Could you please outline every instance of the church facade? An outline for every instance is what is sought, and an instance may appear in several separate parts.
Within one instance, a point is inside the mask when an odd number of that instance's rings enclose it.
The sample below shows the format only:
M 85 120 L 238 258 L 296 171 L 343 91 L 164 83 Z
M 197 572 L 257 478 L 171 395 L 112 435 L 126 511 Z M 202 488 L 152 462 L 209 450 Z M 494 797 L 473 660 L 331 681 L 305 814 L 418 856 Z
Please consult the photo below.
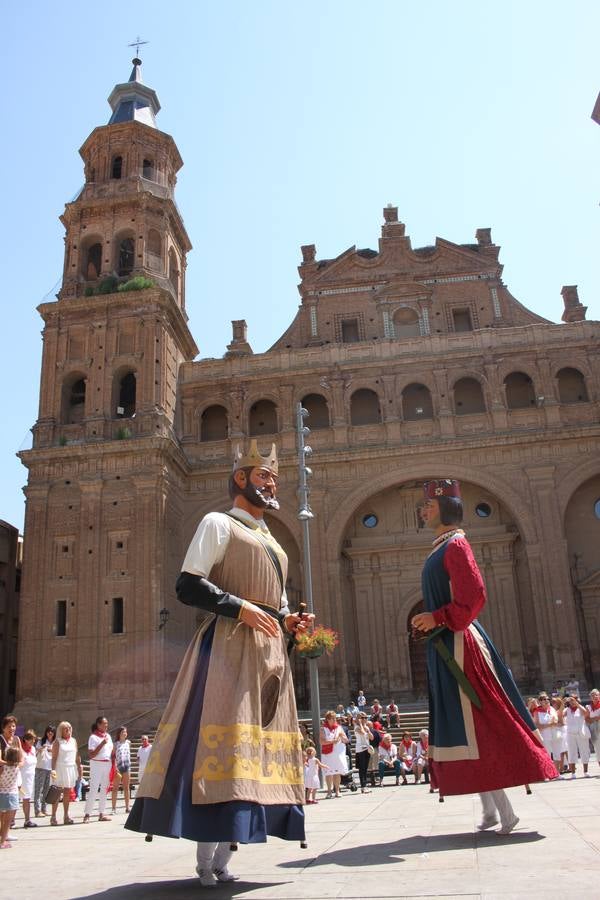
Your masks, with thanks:
M 56 301 L 38 307 L 44 323 L 40 403 L 32 449 L 20 454 L 28 473 L 17 690 L 19 718 L 38 723 L 62 715 L 86 726 L 99 712 L 146 727 L 157 720 L 197 621 L 194 612 L 176 603 L 173 586 L 190 538 L 205 512 L 228 509 L 227 486 L 235 445 L 255 436 L 261 448 L 279 446 L 281 510 L 268 523 L 290 556 L 288 591 L 293 606 L 304 594 L 297 496 L 296 406 L 308 409 L 311 447 L 312 569 L 317 618 L 341 633 L 337 652 L 319 663 L 323 704 L 346 700 L 360 688 L 370 695 L 407 700 L 425 695 L 423 649 L 410 643 L 407 624 L 420 603 L 420 571 L 430 543 L 419 514 L 424 479 L 454 477 L 462 481 L 466 529 L 487 582 L 490 602 L 482 617 L 524 690 L 537 689 L 574 674 L 589 685 L 600 676 L 600 447 L 600 323 L 587 321 L 575 286 L 563 287 L 563 324 L 554 324 L 529 311 L 507 289 L 490 229 L 478 229 L 472 245 L 437 239 L 434 246 L 414 248 L 395 207 L 386 207 L 377 250 L 349 248 L 334 259 L 319 259 L 315 245 L 303 246 L 299 271 L 301 304 L 289 328 L 267 353 L 252 353 L 244 319 L 234 322 L 232 339 L 222 359 L 195 359 L 198 351 L 186 321 L 185 256 L 191 245 L 173 196 L 181 158 L 172 137 L 157 129 L 158 97 L 142 83 L 138 59 L 130 79 L 112 90 L 110 123 L 95 129 L 81 148 L 86 184 L 61 217 L 66 231 L 63 282 Z M 308 708 L 308 680 L 303 661 L 295 662 L 299 707 Z

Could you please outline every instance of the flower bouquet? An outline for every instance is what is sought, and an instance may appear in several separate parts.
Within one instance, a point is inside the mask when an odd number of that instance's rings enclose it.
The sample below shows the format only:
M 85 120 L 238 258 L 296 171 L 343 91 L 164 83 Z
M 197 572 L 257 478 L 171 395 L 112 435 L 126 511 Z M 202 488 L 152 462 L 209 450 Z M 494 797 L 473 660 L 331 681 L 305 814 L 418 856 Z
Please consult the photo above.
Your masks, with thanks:
M 335 631 L 322 625 L 318 625 L 309 632 L 303 632 L 298 635 L 296 639 L 296 650 L 301 657 L 312 659 L 317 658 L 326 653 L 330 655 L 339 642 L 338 635 Z

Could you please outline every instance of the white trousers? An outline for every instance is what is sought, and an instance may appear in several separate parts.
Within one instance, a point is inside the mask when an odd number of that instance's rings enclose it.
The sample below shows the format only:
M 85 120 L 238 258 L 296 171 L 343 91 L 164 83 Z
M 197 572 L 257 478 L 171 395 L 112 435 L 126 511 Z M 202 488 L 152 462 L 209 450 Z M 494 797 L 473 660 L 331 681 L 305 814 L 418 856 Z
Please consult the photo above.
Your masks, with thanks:
M 498 790 L 481 793 L 479 794 L 482 804 L 484 822 L 496 820 L 499 816 L 501 825 L 506 826 L 511 825 L 516 817 L 511 804 L 504 790 Z
M 90 776 L 89 791 L 87 795 L 85 807 L 85 815 L 89 816 L 92 812 L 98 791 L 100 791 L 99 802 L 99 815 L 103 815 L 107 799 L 107 792 L 110 780 L 111 762 L 96 762 L 92 759 L 90 762 Z
M 578 760 L 578 751 L 582 763 L 587 764 L 590 757 L 589 738 L 585 737 L 581 734 L 573 734 L 567 733 L 567 740 L 568 760 L 569 764 L 576 764 Z
M 197 868 L 210 872 L 217 872 L 223 869 L 228 863 L 234 853 L 230 849 L 230 841 L 225 842 L 197 842 Z

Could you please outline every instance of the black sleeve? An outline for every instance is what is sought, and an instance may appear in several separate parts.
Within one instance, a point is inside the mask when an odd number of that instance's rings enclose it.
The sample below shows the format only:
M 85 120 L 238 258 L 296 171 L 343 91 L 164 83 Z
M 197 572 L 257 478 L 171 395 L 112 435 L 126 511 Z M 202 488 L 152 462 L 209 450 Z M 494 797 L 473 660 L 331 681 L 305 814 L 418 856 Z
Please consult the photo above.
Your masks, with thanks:
M 179 600 L 186 605 L 201 609 L 219 615 L 235 619 L 238 619 L 243 603 L 242 599 L 223 591 L 203 577 L 185 572 L 181 572 L 176 583 L 176 593 Z

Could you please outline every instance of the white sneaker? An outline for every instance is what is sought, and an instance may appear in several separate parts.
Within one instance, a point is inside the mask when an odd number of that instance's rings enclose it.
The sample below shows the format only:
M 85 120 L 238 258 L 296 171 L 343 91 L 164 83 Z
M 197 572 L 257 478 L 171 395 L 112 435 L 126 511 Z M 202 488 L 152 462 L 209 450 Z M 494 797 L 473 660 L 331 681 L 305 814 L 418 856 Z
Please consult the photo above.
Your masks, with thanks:
M 591 776 L 589 772 L 585 772 L 587 773 L 584 773 L 584 777 L 586 778 L 590 778 Z
M 571 780 L 577 779 L 575 778 L 577 777 L 575 772 L 574 771 L 571 775 Z
M 489 818 L 484 817 L 481 823 L 477 826 L 478 830 L 483 831 L 492 828 L 498 824 L 499 824 L 499 820 L 495 817 Z
M 235 875 L 229 870 L 227 866 L 222 867 L 224 868 L 218 869 L 214 869 L 213 873 L 216 878 L 218 882 L 223 882 L 225 883 L 234 881 L 239 880 L 239 876 Z
M 499 829 L 495 832 L 499 835 L 506 835 L 510 834 L 519 822 L 519 817 L 515 817 L 509 824 L 504 825 Z
M 217 882 L 212 872 L 206 869 L 196 867 L 196 871 L 201 884 L 204 887 L 216 887 Z

